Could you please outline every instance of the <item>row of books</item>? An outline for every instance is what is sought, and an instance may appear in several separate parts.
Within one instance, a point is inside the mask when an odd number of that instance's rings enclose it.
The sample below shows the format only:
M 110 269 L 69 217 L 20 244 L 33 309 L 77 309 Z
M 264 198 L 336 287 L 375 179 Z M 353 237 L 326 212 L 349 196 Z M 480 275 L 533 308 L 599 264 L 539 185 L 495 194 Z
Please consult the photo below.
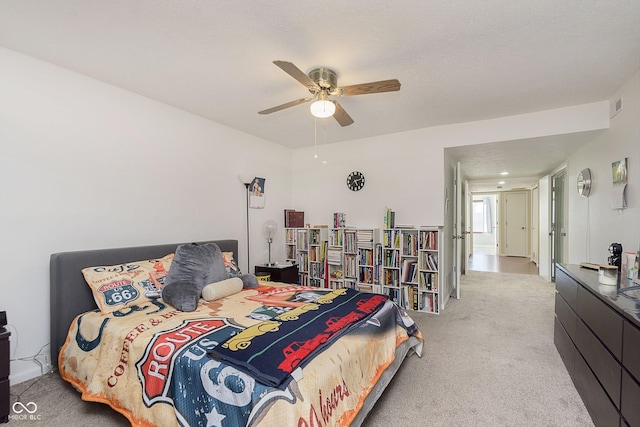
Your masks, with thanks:
M 356 238 L 358 248 L 372 249 L 374 241 L 374 229 L 356 229 Z
M 403 233 L 402 244 L 402 255 L 417 256 L 418 250 L 418 236 L 416 232 L 416 234 L 410 233 Z
M 420 272 L 420 279 L 419 284 L 421 290 L 425 290 L 437 292 L 438 290 L 438 274 L 431 272 Z
M 297 260 L 299 271 L 300 272 L 307 272 L 308 266 L 308 254 L 305 252 L 298 252 L 297 255 Z
M 327 247 L 327 242 L 322 242 L 322 244 L 317 246 L 310 246 L 309 249 L 309 260 L 312 262 L 322 262 L 325 260 L 325 256 Z
M 342 249 L 337 247 L 333 247 L 329 246 L 327 250 L 327 260 L 329 264 L 331 264 L 338 265 L 342 263 Z
M 422 252 L 421 255 L 421 264 L 424 269 L 426 269 L 436 271 L 438 270 L 438 258 L 437 253 L 427 252 Z
M 391 250 L 387 249 L 383 249 L 383 265 L 386 267 L 392 267 L 396 268 L 399 267 L 399 255 L 398 251 Z
M 398 286 L 399 284 L 399 272 L 398 270 L 388 269 L 384 269 L 383 285 L 388 286 Z
M 400 248 L 400 232 L 397 230 L 383 230 L 383 246 L 387 248 Z
M 296 230 L 297 235 L 296 238 L 296 246 L 298 250 L 306 250 L 309 246 L 308 234 L 307 230 Z
M 379 271 L 378 267 L 360 267 L 358 278 L 359 282 L 369 284 L 374 284 L 378 283 Z
M 355 230 L 347 230 L 344 234 L 345 238 L 344 239 L 344 248 L 345 252 L 350 253 L 357 253 L 357 243 L 356 234 Z
M 342 229 L 333 229 L 330 231 L 329 240 L 329 244 L 333 246 L 338 246 L 342 247 L 344 244 L 344 230 Z
M 322 279 L 324 276 L 325 268 L 324 263 L 311 263 L 309 269 L 309 273 L 312 278 Z
M 402 282 L 407 283 L 417 283 L 417 261 L 405 259 L 402 266 Z
M 416 286 L 405 286 L 403 289 L 404 298 L 401 304 L 406 309 L 420 310 L 424 311 L 438 313 L 438 295 L 433 293 L 419 292 Z
M 426 250 L 438 250 L 438 232 L 434 231 L 420 230 L 420 245 L 421 249 Z
M 344 258 L 344 274 L 346 278 L 357 278 L 357 259 L 355 255 L 351 255 L 347 254 Z
M 395 227 L 395 211 L 391 210 L 390 208 L 386 208 L 385 211 L 384 218 L 383 220 L 385 228 L 389 229 Z
M 359 263 L 362 265 L 369 265 L 369 266 L 374 264 L 374 253 L 373 249 L 361 249 L 359 252 Z

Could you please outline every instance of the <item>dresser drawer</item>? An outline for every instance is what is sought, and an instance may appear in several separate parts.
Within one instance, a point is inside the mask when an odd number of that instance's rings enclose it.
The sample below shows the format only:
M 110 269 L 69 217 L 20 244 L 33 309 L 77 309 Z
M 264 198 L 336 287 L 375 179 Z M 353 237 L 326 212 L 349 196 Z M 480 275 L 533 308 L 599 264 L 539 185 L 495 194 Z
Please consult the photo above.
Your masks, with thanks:
M 8 378 L 9 374 L 10 364 L 9 358 L 10 360 L 10 354 L 8 334 L 5 336 L 0 338 L 0 379 Z
M 570 376 L 573 377 L 574 373 L 574 362 L 577 354 L 577 350 L 573 342 L 560 322 L 556 317 L 554 324 L 554 343 L 565 365 Z
M 556 288 L 558 292 L 572 309 L 576 310 L 577 295 L 577 291 L 578 285 L 576 281 L 570 277 L 560 269 L 556 269 Z
M 634 381 L 628 373 L 623 370 L 622 377 L 622 386 L 621 409 L 622 415 L 630 426 L 640 426 L 640 385 Z
M 9 395 L 10 391 L 9 386 L 10 388 L 9 379 L 0 380 L 0 422 L 5 422 L 8 420 L 8 416 L 10 411 L 10 399 Z
M 569 306 L 560 293 L 556 293 L 555 300 L 555 313 L 557 318 L 567 332 L 567 333 L 572 340 L 575 340 L 575 334 L 576 322 L 577 318 L 573 310 Z
M 582 321 L 578 321 L 576 327 L 576 337 L 575 342 L 576 346 L 587 363 L 617 408 L 620 408 L 621 367 L 619 363 L 604 346 L 585 325 Z
M 577 294 L 577 314 L 618 360 L 622 360 L 622 344 L 623 318 L 587 290 L 580 285 Z
M 614 404 L 610 400 L 589 367 L 581 356 L 577 355 L 575 359 L 575 373 L 574 380 L 576 387 L 584 402 L 596 426 L 608 427 L 620 425 L 620 415 Z
M 640 330 L 626 320 L 624 323 L 624 340 L 622 364 L 635 378 L 638 381 L 640 381 Z

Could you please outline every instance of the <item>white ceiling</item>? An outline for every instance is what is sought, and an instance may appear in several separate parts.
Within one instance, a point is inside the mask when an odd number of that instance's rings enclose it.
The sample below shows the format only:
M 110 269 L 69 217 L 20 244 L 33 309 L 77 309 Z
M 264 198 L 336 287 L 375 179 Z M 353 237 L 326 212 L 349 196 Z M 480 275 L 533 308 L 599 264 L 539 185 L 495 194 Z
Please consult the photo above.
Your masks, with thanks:
M 257 115 L 258 111 L 309 95 L 304 87 L 273 64 L 273 60 L 291 61 L 305 72 L 322 65 L 337 70 L 339 86 L 396 78 L 402 83 L 401 91 L 340 98 L 340 103 L 356 122 L 343 128 L 332 119 L 325 119 L 326 143 L 344 141 L 426 127 L 514 115 L 609 99 L 640 67 L 640 0 L 485 0 L 481 1 L 377 0 L 322 1 L 318 0 L 214 0 L 0 0 L 0 45 L 213 120 L 261 138 L 295 148 L 313 145 L 313 122 L 306 103 L 269 115 Z M 492 156 L 507 164 L 523 151 L 510 149 L 503 142 L 487 150 L 469 147 L 451 152 L 465 161 L 475 149 L 474 158 Z M 549 155 L 534 168 L 528 161 L 518 165 L 537 177 L 562 160 Z M 564 145 L 577 149 L 585 138 Z M 478 177 L 488 173 L 486 169 L 474 172 Z

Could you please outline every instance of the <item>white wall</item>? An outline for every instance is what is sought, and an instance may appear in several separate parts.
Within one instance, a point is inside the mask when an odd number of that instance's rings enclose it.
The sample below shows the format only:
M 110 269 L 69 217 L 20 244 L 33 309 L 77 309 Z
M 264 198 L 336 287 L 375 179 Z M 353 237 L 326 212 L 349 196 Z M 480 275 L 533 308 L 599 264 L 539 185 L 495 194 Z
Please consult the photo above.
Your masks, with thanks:
M 539 241 L 538 246 L 539 250 L 538 267 L 539 275 L 549 282 L 551 281 L 551 267 L 550 263 L 551 251 L 551 240 L 549 234 L 551 230 L 550 225 L 551 221 L 550 214 L 550 186 L 551 181 L 549 175 L 540 179 L 538 184 L 539 192 Z
M 565 134 L 606 128 L 609 124 L 608 117 L 608 103 L 604 101 L 595 103 L 489 120 L 441 126 L 339 143 L 321 144 L 317 149 L 319 159 L 314 159 L 314 147 L 298 149 L 293 152 L 293 209 L 306 211 L 305 221 L 312 224 L 331 224 L 333 212 L 341 211 L 347 213 L 347 223 L 365 227 L 381 227 L 386 206 L 396 210 L 396 223 L 405 224 L 441 226 L 445 224 L 444 211 L 445 189 L 444 150 L 451 147 Z M 348 190 L 345 184 L 346 176 L 355 169 L 365 173 L 366 181 L 364 189 L 358 192 Z
M 52 252 L 224 238 L 239 239 L 240 267 L 246 270 L 246 192 L 238 176 L 266 178 L 266 207 L 262 210 L 251 209 L 251 264 L 267 261 L 267 244 L 262 235 L 262 223 L 272 217 L 283 227 L 282 211 L 291 204 L 291 150 L 191 114 L 0 47 L 0 237 L 2 241 L 0 248 L 0 310 L 6 310 L 13 335 L 11 339 L 12 356 L 16 358 L 32 356 L 49 341 L 49 257 Z M 32 362 L 15 361 L 11 365 L 11 382 L 16 383 L 40 374 L 40 369 Z M 284 257 L 283 240 L 275 239 L 275 258 Z
M 607 249 L 612 242 L 622 243 L 624 251 L 636 251 L 640 249 L 640 74 L 639 71 L 619 90 L 623 97 L 623 109 L 611 120 L 610 129 L 595 137 L 593 141 L 582 149 L 568 160 L 569 230 L 569 247 L 568 262 L 576 264 L 581 262 L 606 263 L 609 255 Z M 611 209 L 611 196 L 612 182 L 611 163 L 626 157 L 628 158 L 628 182 L 626 191 L 627 209 L 620 211 Z M 591 170 L 593 183 L 590 198 L 581 198 L 576 189 L 577 173 L 585 167 Z M 612 93 L 612 101 L 617 97 Z

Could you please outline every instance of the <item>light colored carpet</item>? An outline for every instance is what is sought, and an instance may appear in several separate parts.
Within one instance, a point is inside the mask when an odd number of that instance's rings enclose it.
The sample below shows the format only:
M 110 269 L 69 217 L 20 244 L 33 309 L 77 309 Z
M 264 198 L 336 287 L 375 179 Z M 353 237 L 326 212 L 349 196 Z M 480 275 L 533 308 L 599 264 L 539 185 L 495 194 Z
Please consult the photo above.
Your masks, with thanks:
M 546 282 L 538 276 L 476 272 L 463 276 L 462 299 L 450 299 L 445 311 L 440 316 L 412 313 L 426 339 L 426 354 L 421 358 L 409 357 L 363 424 L 368 427 L 407 426 L 593 426 L 592 422 L 553 344 L 554 284 Z M 43 376 L 33 386 L 31 381 L 11 387 L 12 403 L 21 392 L 21 402 L 36 402 L 38 420 L 10 420 L 10 426 L 39 424 L 49 426 L 128 426 L 127 420 L 104 404 L 83 402 L 76 391 L 54 373 Z
M 554 284 L 545 282 L 540 276 L 479 272 L 470 271 L 462 280 L 460 300 L 450 299 L 445 311 L 439 317 L 418 313 L 412 314 L 426 338 L 426 354 L 420 359 L 413 357 L 406 360 L 400 371 L 367 419 L 366 425 L 370 427 L 394 425 L 399 426 L 593 426 L 592 421 L 567 372 L 553 343 L 554 301 Z

